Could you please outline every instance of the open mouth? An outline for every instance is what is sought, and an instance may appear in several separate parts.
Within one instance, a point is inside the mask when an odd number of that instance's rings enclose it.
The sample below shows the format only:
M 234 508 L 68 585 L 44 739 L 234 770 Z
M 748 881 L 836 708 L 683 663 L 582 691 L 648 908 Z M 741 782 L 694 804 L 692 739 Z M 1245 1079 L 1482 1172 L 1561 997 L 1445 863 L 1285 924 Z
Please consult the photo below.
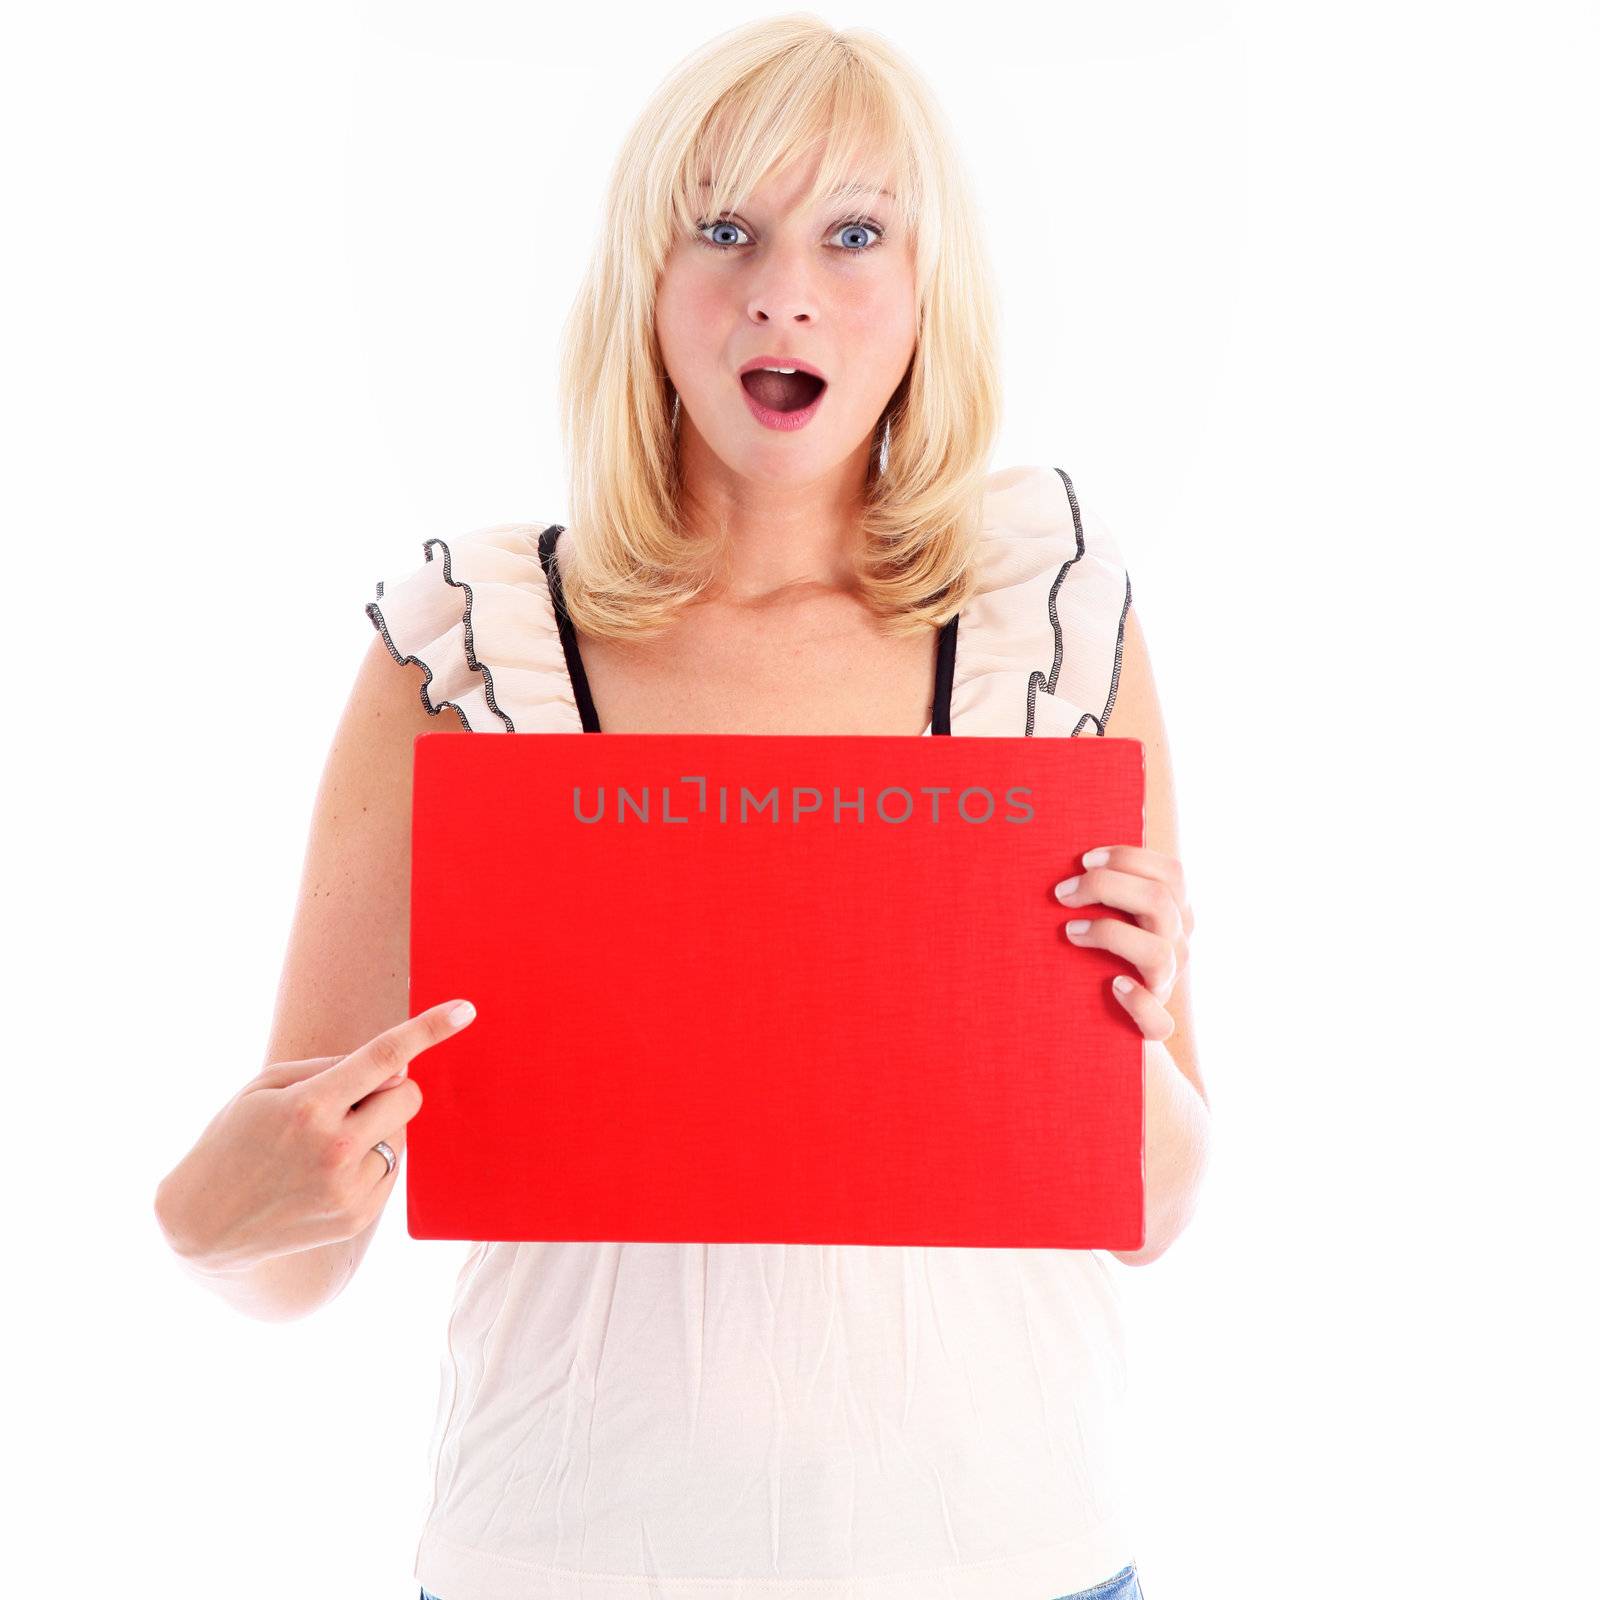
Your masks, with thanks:
M 826 386 L 824 380 L 805 372 L 781 373 L 759 369 L 744 374 L 741 380 L 747 392 L 761 405 L 777 412 L 799 411 L 810 405 Z

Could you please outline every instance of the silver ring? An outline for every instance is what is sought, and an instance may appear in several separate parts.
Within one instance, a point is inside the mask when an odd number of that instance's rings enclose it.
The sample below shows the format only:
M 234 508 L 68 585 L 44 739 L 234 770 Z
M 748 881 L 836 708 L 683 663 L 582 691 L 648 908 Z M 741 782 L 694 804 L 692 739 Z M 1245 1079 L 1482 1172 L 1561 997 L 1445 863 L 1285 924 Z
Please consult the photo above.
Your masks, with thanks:
M 394 1151 L 387 1141 L 380 1141 L 372 1148 L 386 1160 L 386 1177 L 392 1173 L 396 1164 L 397 1158 Z

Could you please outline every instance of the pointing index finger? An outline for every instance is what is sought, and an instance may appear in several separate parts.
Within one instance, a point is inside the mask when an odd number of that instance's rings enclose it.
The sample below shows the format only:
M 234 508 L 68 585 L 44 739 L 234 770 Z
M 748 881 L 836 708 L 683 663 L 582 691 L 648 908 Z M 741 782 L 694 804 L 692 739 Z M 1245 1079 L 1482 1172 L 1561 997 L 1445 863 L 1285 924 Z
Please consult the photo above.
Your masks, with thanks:
M 475 1010 L 469 1002 L 454 1000 L 435 1005 L 382 1032 L 329 1069 L 324 1076 L 343 1101 L 352 1106 L 390 1078 L 400 1075 L 417 1055 L 457 1033 L 474 1019 Z

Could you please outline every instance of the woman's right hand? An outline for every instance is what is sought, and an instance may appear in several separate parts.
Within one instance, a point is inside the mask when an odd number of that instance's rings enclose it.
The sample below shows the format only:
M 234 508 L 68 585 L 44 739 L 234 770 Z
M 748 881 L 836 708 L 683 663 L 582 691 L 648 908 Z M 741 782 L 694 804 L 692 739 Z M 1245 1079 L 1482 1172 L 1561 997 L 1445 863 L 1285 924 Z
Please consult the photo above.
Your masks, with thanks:
M 356 1237 L 381 1213 L 399 1168 L 407 1124 L 423 1105 L 421 1091 L 405 1074 L 412 1058 L 470 1024 L 448 1020 L 457 1000 L 430 1008 L 380 1034 L 349 1054 L 269 1064 L 221 1109 L 186 1156 L 161 1183 L 155 1206 L 168 1240 L 185 1261 L 209 1273 L 246 1271 L 262 1260 Z M 387 1140 L 397 1158 L 392 1172 L 375 1145 Z

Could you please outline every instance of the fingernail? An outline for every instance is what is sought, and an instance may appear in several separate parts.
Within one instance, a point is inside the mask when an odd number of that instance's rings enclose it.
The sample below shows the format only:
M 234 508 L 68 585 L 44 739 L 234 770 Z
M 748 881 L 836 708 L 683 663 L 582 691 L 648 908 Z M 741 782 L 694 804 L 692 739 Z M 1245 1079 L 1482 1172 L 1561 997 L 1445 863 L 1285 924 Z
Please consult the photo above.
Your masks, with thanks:
M 463 1026 L 473 1020 L 475 1016 L 475 1008 L 470 1002 L 462 1001 L 454 1006 L 448 1014 L 447 1019 L 453 1026 Z
M 1097 867 L 1106 863 L 1109 856 L 1109 847 L 1099 847 L 1086 853 L 1083 857 L 1083 865 L 1087 868 Z
M 1133 980 L 1125 975 L 1120 975 L 1113 980 L 1113 986 L 1119 993 L 1128 993 L 1133 986 Z
M 1070 936 L 1081 935 L 1090 927 L 1090 919 L 1076 919 L 1065 924 L 1065 931 Z
M 1077 890 L 1080 880 L 1080 876 L 1074 876 L 1056 885 L 1055 895 L 1059 900 L 1063 901 Z

